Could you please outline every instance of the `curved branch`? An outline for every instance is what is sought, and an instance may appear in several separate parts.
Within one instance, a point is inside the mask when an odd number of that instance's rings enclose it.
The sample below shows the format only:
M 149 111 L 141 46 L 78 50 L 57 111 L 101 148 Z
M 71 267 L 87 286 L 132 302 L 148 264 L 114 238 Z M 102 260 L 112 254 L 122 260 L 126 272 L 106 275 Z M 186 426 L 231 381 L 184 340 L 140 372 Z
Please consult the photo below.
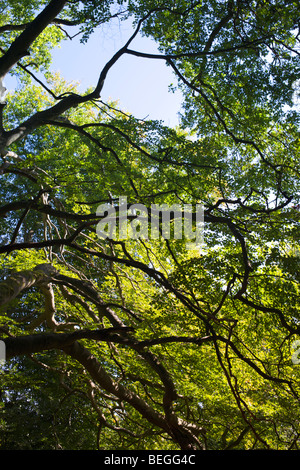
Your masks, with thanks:
M 31 354 L 48 350 L 65 348 L 77 341 L 81 339 L 86 339 L 109 342 L 111 341 L 123 343 L 122 339 L 122 335 L 134 330 L 130 327 L 114 327 L 110 328 L 95 330 L 80 330 L 69 333 L 53 333 L 37 334 L 5 338 L 0 338 L 6 344 L 6 359 L 11 359 L 12 357 Z
M 16 128 L 7 132 L 4 132 L 2 138 L 2 147 L 6 147 L 23 138 L 39 127 L 43 125 L 48 121 L 58 117 L 68 110 L 82 104 L 99 98 L 107 75 L 110 69 L 127 50 L 130 44 L 138 34 L 142 24 L 155 10 L 152 10 L 140 20 L 134 32 L 123 47 L 118 50 L 102 69 L 96 86 L 93 91 L 83 96 L 78 94 L 72 93 L 65 97 L 59 102 L 51 107 L 36 113 Z M 63 7 L 67 1 L 59 0 L 52 0 L 46 8 L 28 27 L 11 46 L 5 55 L 0 58 L 0 80 L 18 61 L 24 54 L 24 46 L 29 45 L 52 20 L 51 13 L 56 15 Z M 54 2 L 56 8 L 52 7 Z
M 0 58 L 0 79 L 3 79 L 7 73 L 23 56 L 28 55 L 28 49 L 41 33 L 54 19 L 62 10 L 67 2 L 66 0 L 51 0 L 41 13 L 31 22 L 27 25 L 25 29 L 15 41 L 11 45 L 7 52 Z

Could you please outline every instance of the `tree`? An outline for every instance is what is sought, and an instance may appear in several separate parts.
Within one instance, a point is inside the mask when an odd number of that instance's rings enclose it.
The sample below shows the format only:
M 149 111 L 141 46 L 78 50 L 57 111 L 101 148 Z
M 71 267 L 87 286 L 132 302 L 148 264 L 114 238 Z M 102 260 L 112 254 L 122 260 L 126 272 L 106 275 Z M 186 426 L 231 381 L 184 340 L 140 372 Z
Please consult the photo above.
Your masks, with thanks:
M 2 406 L 0 432 L 0 448 L 61 449 L 298 449 L 300 428 L 297 414 L 299 395 L 296 341 L 299 335 L 299 137 L 296 99 L 299 70 L 299 17 L 296 2 L 239 0 L 169 1 L 63 1 L 16 1 L 0 2 L 2 12 L 0 74 L 1 84 L 8 73 L 17 75 L 20 85 L 14 93 L 1 98 L 1 242 L 2 280 L 0 284 L 1 338 L 6 348 L 6 360 L 1 373 Z M 149 60 L 163 60 L 171 68 L 184 97 L 181 125 L 173 130 L 160 122 L 140 120 L 118 108 L 116 102 L 102 102 L 101 92 L 109 71 L 120 58 L 132 55 Z M 104 66 L 94 87 L 83 94 L 57 74 L 50 73 L 51 48 L 69 38 L 73 27 L 85 42 L 97 27 L 114 19 L 133 21 L 133 34 Z M 189 245 L 187 237 L 143 237 L 140 209 L 139 203 L 151 215 L 164 204 L 169 207 L 202 205 L 204 210 L 204 245 Z M 108 215 L 121 213 L 128 208 L 128 224 L 137 237 L 100 237 L 99 228 L 107 230 Z M 156 40 L 160 51 L 156 55 L 134 50 L 133 41 L 139 32 Z M 179 214 L 172 210 L 169 223 L 174 228 Z M 127 196 L 125 208 L 119 197 Z

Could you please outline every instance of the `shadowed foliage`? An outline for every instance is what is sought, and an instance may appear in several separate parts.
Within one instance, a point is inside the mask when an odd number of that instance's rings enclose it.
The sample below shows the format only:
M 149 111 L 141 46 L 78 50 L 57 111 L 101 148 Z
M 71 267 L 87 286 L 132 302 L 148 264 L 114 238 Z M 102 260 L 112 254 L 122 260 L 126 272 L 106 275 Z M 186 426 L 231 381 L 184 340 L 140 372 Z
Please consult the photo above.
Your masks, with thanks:
M 17 88 L 0 99 L 0 261 L 0 336 L 6 347 L 6 360 L 1 366 L 0 449 L 208 450 L 299 449 L 299 371 L 298 367 L 299 311 L 299 120 L 297 98 L 299 79 L 299 14 L 297 2 L 276 0 L 174 1 L 144 0 L 42 1 L 0 1 L 0 69 L 1 91 L 9 74 L 18 78 Z M 163 61 L 173 72 L 175 86 L 181 91 L 183 101 L 179 127 L 171 128 L 158 121 L 140 119 L 100 98 L 104 84 L 109 84 L 109 71 L 122 59 L 125 68 L 128 56 L 138 57 L 141 69 L 144 62 Z M 102 69 L 95 84 L 84 92 L 50 69 L 52 49 L 79 34 L 83 44 L 104 25 L 132 23 L 132 32 Z M 174 208 L 179 207 L 204 208 L 204 243 L 194 244 L 186 237 L 172 237 L 179 217 Z M 127 217 L 128 237 L 99 237 L 100 226 L 106 234 L 107 209 L 122 216 L 121 196 L 127 200 Z M 173 207 L 170 219 L 171 236 L 151 237 L 151 214 L 164 207 Z M 156 54 L 134 48 L 139 34 L 152 38 L 159 48 Z M 143 207 L 147 213 L 146 227 L 138 208 Z

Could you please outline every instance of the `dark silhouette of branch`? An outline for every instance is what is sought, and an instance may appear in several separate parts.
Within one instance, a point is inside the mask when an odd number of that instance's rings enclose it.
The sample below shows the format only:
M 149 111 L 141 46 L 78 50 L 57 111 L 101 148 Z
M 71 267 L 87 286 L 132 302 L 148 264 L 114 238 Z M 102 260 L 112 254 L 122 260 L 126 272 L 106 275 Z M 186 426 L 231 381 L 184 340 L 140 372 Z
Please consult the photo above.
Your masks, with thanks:
M 43 10 L 33 21 L 28 24 L 22 33 L 18 36 L 4 55 L 0 59 L 0 79 L 3 79 L 9 70 L 24 56 L 29 54 L 28 49 L 41 33 L 54 19 L 62 10 L 66 3 L 66 0 L 51 0 L 47 6 Z

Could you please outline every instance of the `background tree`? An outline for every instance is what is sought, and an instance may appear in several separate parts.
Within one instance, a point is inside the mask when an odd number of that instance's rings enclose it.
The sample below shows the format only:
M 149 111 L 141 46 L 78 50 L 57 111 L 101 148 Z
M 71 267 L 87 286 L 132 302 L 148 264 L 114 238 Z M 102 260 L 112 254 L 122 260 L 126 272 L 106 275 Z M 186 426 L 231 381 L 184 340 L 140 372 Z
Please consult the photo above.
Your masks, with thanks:
M 6 344 L 7 360 L 1 372 L 0 448 L 23 449 L 293 449 L 299 446 L 299 370 L 291 358 L 294 340 L 299 337 L 299 138 L 296 99 L 299 70 L 299 16 L 296 2 L 266 1 L 173 1 L 166 4 L 158 1 L 49 1 L 2 2 L 0 75 L 1 83 L 8 73 L 17 75 L 21 85 L 1 102 L 1 242 L 2 280 L 0 284 L 1 338 Z M 180 127 L 171 129 L 158 122 L 140 120 L 101 99 L 101 92 L 109 71 L 120 58 L 130 55 L 164 62 L 171 67 L 185 98 Z M 95 230 L 102 217 L 96 214 L 99 204 L 112 203 L 118 214 L 121 195 L 126 195 L 128 204 L 141 203 L 150 209 L 151 204 L 200 204 L 204 205 L 205 244 L 190 250 L 185 240 L 159 239 L 100 240 Z M 133 34 L 103 68 L 94 87 L 81 94 L 76 87 L 49 71 L 51 48 L 70 36 L 69 29 L 76 28 L 85 42 L 98 26 L 116 18 L 134 21 Z M 133 49 L 134 40 L 139 32 L 155 39 L 160 47 L 156 55 Z

